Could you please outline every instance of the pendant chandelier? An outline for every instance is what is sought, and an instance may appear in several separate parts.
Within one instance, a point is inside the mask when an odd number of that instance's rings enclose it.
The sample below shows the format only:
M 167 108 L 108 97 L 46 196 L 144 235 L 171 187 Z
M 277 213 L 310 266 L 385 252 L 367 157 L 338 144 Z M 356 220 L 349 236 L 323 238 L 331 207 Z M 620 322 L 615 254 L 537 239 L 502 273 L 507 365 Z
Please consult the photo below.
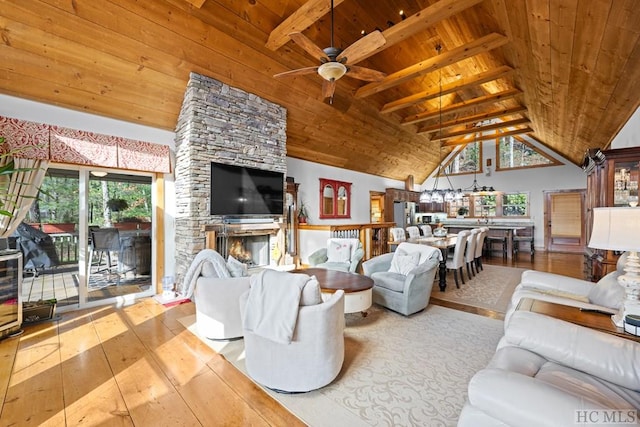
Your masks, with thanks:
M 438 171 L 435 177 L 434 185 L 432 191 L 424 190 L 420 195 L 419 199 L 420 203 L 429 203 L 433 202 L 438 203 L 447 202 L 451 202 L 455 200 L 461 200 L 463 196 L 462 189 L 454 190 L 449 178 L 442 166 L 443 159 L 442 156 L 442 143 L 439 142 L 439 164 Z M 442 68 L 440 68 L 439 73 L 439 131 L 440 141 L 442 136 Z M 445 176 L 449 186 L 447 189 L 438 189 L 439 176 Z M 442 48 L 440 44 L 436 45 L 436 50 L 439 55 Z

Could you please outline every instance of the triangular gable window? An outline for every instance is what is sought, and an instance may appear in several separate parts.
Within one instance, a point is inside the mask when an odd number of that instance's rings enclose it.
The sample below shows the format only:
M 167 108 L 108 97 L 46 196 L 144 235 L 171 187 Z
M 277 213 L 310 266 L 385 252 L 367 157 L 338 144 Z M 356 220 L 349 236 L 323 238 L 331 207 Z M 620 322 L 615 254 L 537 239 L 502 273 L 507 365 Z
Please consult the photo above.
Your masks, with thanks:
M 496 146 L 497 170 L 514 169 L 553 166 L 563 164 L 549 155 L 539 151 L 531 144 L 521 138 L 510 136 L 500 137 Z
M 482 157 L 482 144 L 476 141 L 457 147 L 457 153 L 449 159 L 449 160 L 444 166 L 443 171 L 448 175 L 455 175 L 470 174 L 476 172 L 481 173 Z

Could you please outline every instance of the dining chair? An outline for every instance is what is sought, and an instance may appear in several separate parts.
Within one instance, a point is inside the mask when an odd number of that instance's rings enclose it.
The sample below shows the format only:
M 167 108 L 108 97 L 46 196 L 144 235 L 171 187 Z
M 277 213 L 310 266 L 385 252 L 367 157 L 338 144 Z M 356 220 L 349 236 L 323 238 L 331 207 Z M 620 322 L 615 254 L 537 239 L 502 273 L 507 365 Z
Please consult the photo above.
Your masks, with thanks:
M 486 227 L 479 227 L 479 233 L 476 234 L 477 238 L 475 252 L 475 263 L 476 273 L 483 270 L 482 259 L 483 253 L 484 243 L 487 233 L 489 229 Z
M 467 245 L 465 251 L 465 260 L 468 277 L 470 281 L 476 273 L 475 266 L 475 259 L 477 240 L 477 234 L 481 232 L 479 229 L 471 229 L 467 239 Z
M 416 239 L 420 237 L 420 231 L 418 227 L 416 226 L 409 226 L 405 228 L 409 239 Z
M 390 228 L 390 234 L 392 238 L 392 242 L 397 243 L 401 242 L 406 241 L 406 233 L 404 229 L 402 228 L 396 227 L 392 227 L 394 228 Z
M 453 271 L 456 287 L 459 288 L 458 273 L 460 271 L 460 279 L 464 285 L 463 268 L 465 265 L 465 250 L 468 238 L 471 233 L 469 230 L 464 230 L 459 232 L 458 231 L 456 243 L 452 257 L 447 259 L 446 264 L 446 268 Z
M 430 225 L 420 225 L 419 228 L 421 230 L 423 237 L 432 237 L 433 235 L 432 230 Z

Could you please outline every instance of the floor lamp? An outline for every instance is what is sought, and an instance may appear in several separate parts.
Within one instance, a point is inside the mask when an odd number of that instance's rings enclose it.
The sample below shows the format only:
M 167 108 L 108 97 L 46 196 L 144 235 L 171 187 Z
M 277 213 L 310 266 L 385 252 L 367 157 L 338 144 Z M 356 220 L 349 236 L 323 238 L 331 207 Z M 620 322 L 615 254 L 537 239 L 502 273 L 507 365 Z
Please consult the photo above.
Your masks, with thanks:
M 624 268 L 625 273 L 617 277 L 618 283 L 625 289 L 626 295 L 623 306 L 618 314 L 612 316 L 613 323 L 619 327 L 624 327 L 624 320 L 626 315 L 640 315 L 640 259 L 637 254 L 640 249 L 640 208 L 634 207 L 604 207 L 593 209 L 593 227 L 590 241 L 588 246 L 593 248 L 629 252 Z

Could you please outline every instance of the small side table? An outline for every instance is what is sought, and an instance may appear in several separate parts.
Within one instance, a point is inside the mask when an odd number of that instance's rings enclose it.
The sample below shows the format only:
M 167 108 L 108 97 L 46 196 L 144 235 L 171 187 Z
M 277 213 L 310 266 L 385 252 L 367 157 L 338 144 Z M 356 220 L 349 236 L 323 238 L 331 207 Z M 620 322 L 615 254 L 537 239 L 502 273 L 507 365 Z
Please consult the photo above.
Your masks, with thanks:
M 582 310 L 580 308 L 543 301 L 530 298 L 522 298 L 517 306 L 517 310 L 523 310 L 545 315 L 561 320 L 569 322 L 586 327 L 635 341 L 640 342 L 640 337 L 627 333 L 621 328 L 616 327 L 611 320 L 611 315 L 598 312 Z

